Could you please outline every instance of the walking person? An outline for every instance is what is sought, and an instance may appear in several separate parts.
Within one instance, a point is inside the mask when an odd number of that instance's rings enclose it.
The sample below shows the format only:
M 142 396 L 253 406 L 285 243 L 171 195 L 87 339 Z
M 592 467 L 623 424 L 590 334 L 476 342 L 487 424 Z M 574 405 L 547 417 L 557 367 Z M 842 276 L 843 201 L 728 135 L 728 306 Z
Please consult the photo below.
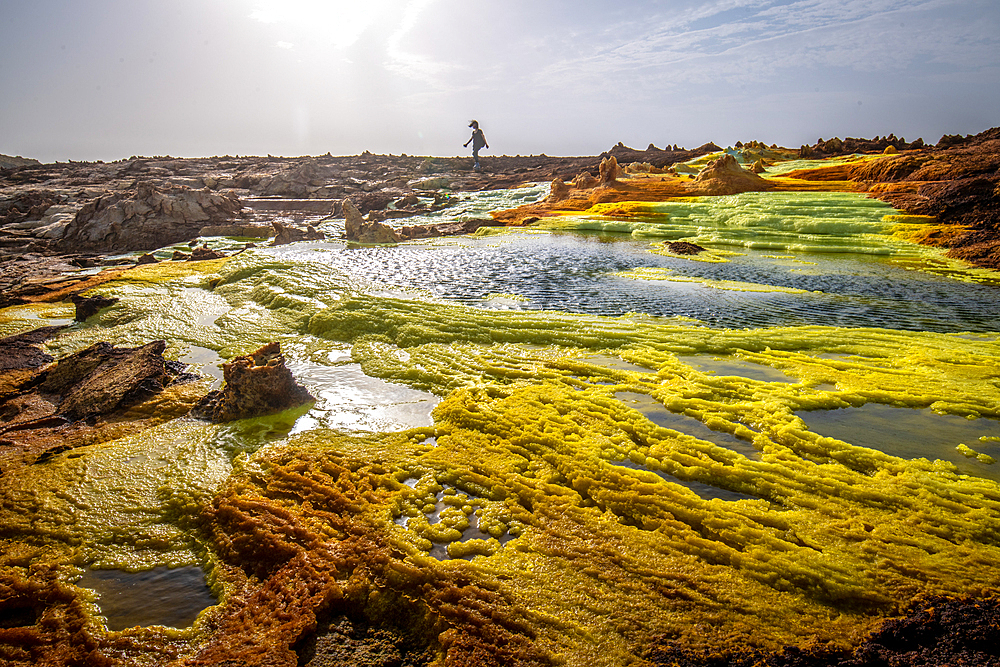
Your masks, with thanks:
M 473 128 L 471 139 L 463 145 L 467 148 L 470 142 L 473 144 L 474 170 L 480 172 L 481 166 L 479 160 L 479 150 L 484 147 L 489 150 L 488 142 L 487 144 L 484 133 L 480 128 L 477 120 L 470 120 L 469 127 Z

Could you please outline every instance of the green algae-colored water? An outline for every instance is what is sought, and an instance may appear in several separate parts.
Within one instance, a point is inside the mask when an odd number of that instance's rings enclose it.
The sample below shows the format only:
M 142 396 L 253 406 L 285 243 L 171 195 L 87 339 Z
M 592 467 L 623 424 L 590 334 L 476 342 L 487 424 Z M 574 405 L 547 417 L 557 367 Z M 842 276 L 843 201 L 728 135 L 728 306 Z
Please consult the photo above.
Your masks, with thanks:
M 654 634 L 719 645 L 742 639 L 765 647 L 816 639 L 843 642 L 876 617 L 925 594 L 980 594 L 1000 584 L 1000 486 L 989 458 L 1000 430 L 1000 287 L 990 280 L 895 239 L 885 206 L 857 196 L 820 194 L 746 196 L 661 205 L 646 220 L 565 219 L 556 229 L 493 233 L 388 246 L 354 246 L 335 240 L 251 250 L 224 260 L 138 269 L 93 291 L 121 300 L 86 323 L 74 324 L 47 345 L 53 356 L 65 355 L 102 339 L 130 347 L 163 337 L 171 357 L 193 364 L 206 390 L 219 380 L 218 363 L 276 339 L 298 379 L 318 400 L 298 410 L 221 426 L 181 418 L 111 443 L 74 450 L 4 478 L 0 516 L 8 546 L 45 544 L 47 557 L 75 580 L 88 568 L 187 573 L 201 567 L 223 606 L 228 592 L 212 575 L 216 557 L 190 520 L 230 479 L 264 479 L 275 452 L 333 452 L 380 464 L 396 481 L 375 519 L 396 551 L 420 567 L 456 567 L 509 593 L 531 623 L 539 643 L 572 664 L 620 664 Z M 695 238 L 728 261 L 702 262 L 660 253 L 649 237 Z M 68 314 L 61 305 L 3 310 L 0 325 L 9 334 Z M 104 613 L 110 628 L 161 622 L 106 608 L 95 596 L 94 613 Z M 920 415 L 914 428 L 900 428 L 902 413 Z M 975 432 L 944 435 L 958 423 Z M 654 270 L 682 280 L 648 279 Z M 190 633 L 209 632 L 197 621 Z

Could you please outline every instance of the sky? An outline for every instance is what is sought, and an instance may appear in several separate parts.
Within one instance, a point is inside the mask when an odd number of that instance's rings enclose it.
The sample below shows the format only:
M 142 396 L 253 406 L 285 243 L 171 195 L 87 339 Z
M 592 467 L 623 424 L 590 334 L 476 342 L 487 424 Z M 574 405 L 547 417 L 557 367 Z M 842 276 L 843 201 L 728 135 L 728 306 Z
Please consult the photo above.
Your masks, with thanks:
M 895 135 L 934 143 L 944 134 L 973 134 L 1000 124 L 1000 1 L 989 0 L 350 0 L 0 0 L 0 153 L 47 161 L 114 160 L 132 156 L 305 155 L 374 153 L 446 156 L 468 154 L 469 119 L 479 119 L 491 148 L 484 155 L 596 155 L 620 142 L 638 148 L 756 140 L 794 147 L 823 138 Z

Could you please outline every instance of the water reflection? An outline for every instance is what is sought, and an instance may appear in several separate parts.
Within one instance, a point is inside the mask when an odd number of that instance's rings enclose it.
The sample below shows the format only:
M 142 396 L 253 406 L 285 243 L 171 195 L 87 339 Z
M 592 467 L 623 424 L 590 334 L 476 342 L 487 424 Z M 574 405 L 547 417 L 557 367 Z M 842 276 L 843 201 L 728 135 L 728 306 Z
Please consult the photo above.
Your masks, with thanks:
M 151 570 L 133 573 L 121 570 L 87 570 L 77 585 L 95 590 L 99 595 L 97 603 L 101 613 L 105 617 L 108 629 L 115 631 L 137 626 L 147 626 L 158 625 L 177 628 L 189 628 L 204 609 L 217 603 L 205 581 L 203 571 L 197 567 L 182 567 L 176 568 L 158 567 Z
M 214 379 L 211 389 L 218 389 L 222 384 L 224 377 L 222 366 L 223 361 L 218 352 L 204 347 L 192 345 L 178 360 L 190 366 L 189 370 L 208 376 Z
M 289 261 L 325 262 L 334 273 L 351 276 L 357 283 L 423 290 L 434 296 L 480 307 L 498 305 L 493 295 L 507 295 L 502 307 L 608 315 L 639 312 L 660 316 L 684 316 L 714 326 L 734 328 L 770 326 L 823 325 L 857 327 L 868 326 L 910 330 L 986 332 L 1000 329 L 1000 316 L 996 309 L 997 287 L 962 282 L 896 266 L 889 257 L 844 254 L 796 253 L 813 263 L 806 272 L 777 267 L 773 254 L 751 249 L 725 263 L 707 263 L 649 253 L 649 243 L 624 234 L 568 233 L 508 233 L 486 237 L 468 237 L 345 250 L 344 244 L 336 241 L 294 244 L 265 249 L 268 253 Z M 805 290 L 802 294 L 719 290 L 693 283 L 635 280 L 613 275 L 642 267 L 669 268 L 678 276 L 750 283 Z
M 358 364 L 342 364 L 327 366 L 305 361 L 291 361 L 286 364 L 298 382 L 307 388 L 317 400 L 312 408 L 295 423 L 292 433 L 319 428 L 376 431 L 391 431 L 433 425 L 431 412 L 441 399 L 432 394 L 367 376 Z
M 918 410 L 873 403 L 856 408 L 796 412 L 813 432 L 859 446 L 875 449 L 891 455 L 907 459 L 926 458 L 930 460 L 941 459 L 955 464 L 961 473 L 989 478 L 1000 482 L 1000 465 L 987 463 L 965 453 L 958 447 L 963 444 L 974 452 L 1000 460 L 1000 422 L 988 419 L 967 419 L 959 416 L 938 414 L 929 409 Z
M 678 356 L 678 360 L 695 368 L 721 376 L 736 376 L 766 382 L 797 383 L 798 379 L 790 376 L 778 369 L 768 366 L 729 357 L 724 358 L 705 355 L 692 355 L 690 356 Z

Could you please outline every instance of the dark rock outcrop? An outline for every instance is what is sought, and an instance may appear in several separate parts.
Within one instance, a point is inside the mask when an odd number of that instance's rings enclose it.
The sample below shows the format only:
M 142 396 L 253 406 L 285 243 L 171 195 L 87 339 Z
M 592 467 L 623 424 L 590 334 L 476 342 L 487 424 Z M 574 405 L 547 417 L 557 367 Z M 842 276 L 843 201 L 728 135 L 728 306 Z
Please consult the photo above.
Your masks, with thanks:
M 210 392 L 194 408 L 191 414 L 196 417 L 218 423 L 275 413 L 305 404 L 314 399 L 305 388 L 297 383 L 285 364 L 279 343 L 273 342 L 248 355 L 237 357 L 223 366 L 225 384 L 221 390 Z
M 40 368 L 52 362 L 53 358 L 46 353 L 42 352 L 38 345 L 46 341 L 65 327 L 59 326 L 41 327 L 29 332 L 10 336 L 0 339 L 0 372 Z
M 91 297 L 84 297 L 80 295 L 73 295 L 70 300 L 75 304 L 75 320 L 81 322 L 86 320 L 102 309 L 118 302 L 117 298 L 97 296 Z
M 669 252 L 680 255 L 694 255 L 706 251 L 705 248 L 693 243 L 681 241 L 667 243 L 666 248 Z
M 103 341 L 43 369 L 37 368 L 48 356 L 30 349 L 59 330 L 51 327 L 0 342 L 0 347 L 17 352 L 15 368 L 0 369 L 0 410 L 4 423 L 0 431 L 0 471 L 27 464 L 42 462 L 61 451 L 123 435 L 183 414 L 168 405 L 159 405 L 154 415 L 129 415 L 129 410 L 161 393 L 168 386 L 197 379 L 184 372 L 185 364 L 163 359 L 165 344 L 161 339 L 136 348 L 117 348 Z
M 38 165 L 42 164 L 38 160 L 30 158 L 26 158 L 19 156 L 11 156 L 0 154 L 0 169 L 13 169 L 31 165 Z
M 799 150 L 799 158 L 821 158 L 841 155 L 883 153 L 890 148 L 895 151 L 916 150 L 926 147 L 922 138 L 912 142 L 908 142 L 903 138 L 897 138 L 893 133 L 884 137 L 877 136 L 872 139 L 857 138 L 849 137 L 842 140 L 838 136 L 828 140 L 818 139 L 814 145 L 803 145 Z
M 476 218 L 451 222 L 410 226 L 401 227 L 398 231 L 400 237 L 405 240 L 469 234 L 473 233 L 482 227 L 489 227 L 502 226 L 502 224 L 492 219 Z
M 117 348 L 108 343 L 101 342 L 61 360 L 48 372 L 38 391 L 57 398 L 56 412 L 72 420 L 108 414 L 120 409 L 131 406 L 154 395 L 181 376 L 185 365 L 165 360 L 162 355 L 166 347 L 165 341 L 158 340 L 136 348 Z
M 705 667 L 755 667 L 761 665 L 772 667 L 936 667 L 944 665 L 960 665 L 970 667 L 991 667 L 1000 663 L 1000 644 L 996 640 L 997 629 L 1000 625 L 1000 599 L 994 596 L 982 598 L 956 598 L 939 596 L 913 605 L 901 618 L 889 619 L 851 649 L 824 645 L 788 646 L 778 652 L 763 651 L 752 647 L 720 654 L 688 647 L 666 638 L 654 638 L 645 656 L 650 665 Z
M 722 150 L 711 142 L 696 149 L 689 150 L 675 146 L 662 149 L 656 148 L 652 143 L 644 150 L 633 149 L 619 142 L 616 146 L 601 154 L 598 158 L 615 157 L 619 164 L 628 164 L 636 162 L 647 163 L 660 169 L 679 162 L 684 162 L 708 153 Z

